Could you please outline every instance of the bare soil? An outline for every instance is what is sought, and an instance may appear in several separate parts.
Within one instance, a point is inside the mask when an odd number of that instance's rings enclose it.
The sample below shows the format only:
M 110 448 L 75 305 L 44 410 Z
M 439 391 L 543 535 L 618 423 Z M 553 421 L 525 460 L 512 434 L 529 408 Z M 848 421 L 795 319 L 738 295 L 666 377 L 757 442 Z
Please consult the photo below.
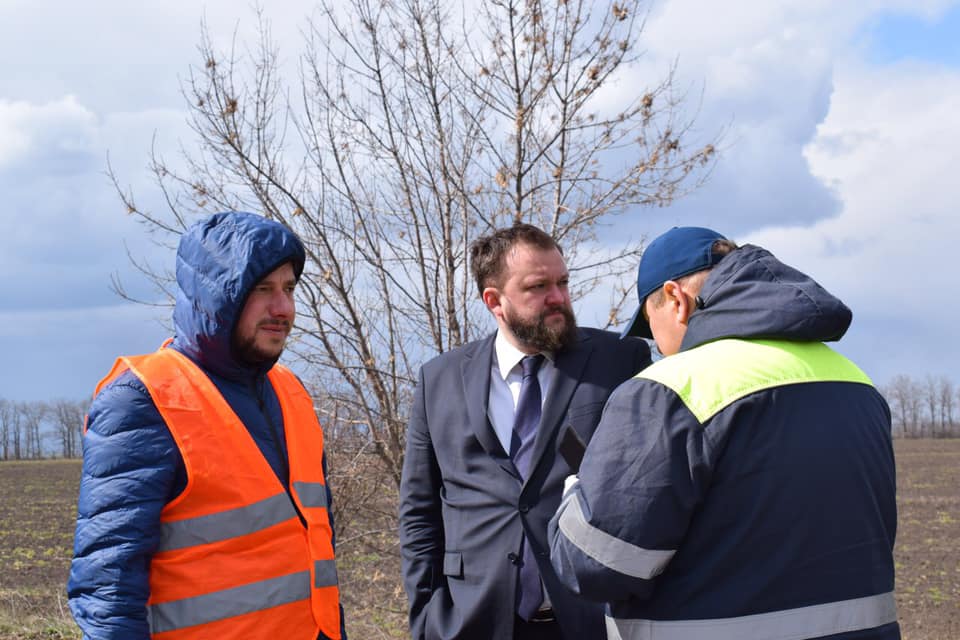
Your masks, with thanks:
M 0 462 L 0 640 L 75 639 L 81 637 L 70 621 L 65 601 L 65 586 L 71 553 L 80 462 L 72 461 Z M 897 599 L 904 640 L 960 640 L 960 439 L 938 440 L 897 440 L 899 527 L 895 555 L 897 566 Z M 360 480 L 377 475 L 376 466 L 356 457 L 330 459 L 338 523 L 338 562 L 349 636 L 355 640 L 406 637 L 405 597 L 399 575 L 399 557 L 395 527 L 396 491 L 384 476 L 371 484 Z
M 897 601 L 903 636 L 907 640 L 960 640 L 960 439 L 940 440 L 927 439 L 922 440 L 898 440 L 895 444 L 898 473 L 898 532 L 895 554 L 897 573 Z
M 80 469 L 78 460 L 61 461 L 0 462 L 0 638 L 22 640 L 41 638 L 79 637 L 79 635 L 61 635 L 71 631 L 67 609 L 65 587 L 71 555 Z

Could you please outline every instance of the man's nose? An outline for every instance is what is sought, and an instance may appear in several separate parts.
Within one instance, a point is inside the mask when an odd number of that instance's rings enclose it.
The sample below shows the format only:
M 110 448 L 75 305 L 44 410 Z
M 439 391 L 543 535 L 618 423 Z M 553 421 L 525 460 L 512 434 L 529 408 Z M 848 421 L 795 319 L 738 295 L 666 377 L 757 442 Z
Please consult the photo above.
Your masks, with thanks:
M 280 292 L 272 297 L 269 309 L 272 316 L 277 317 L 291 318 L 295 313 L 295 304 L 293 296 L 285 292 Z
M 555 285 L 548 288 L 546 296 L 546 302 L 552 305 L 563 304 L 566 300 L 565 291 L 560 287 Z

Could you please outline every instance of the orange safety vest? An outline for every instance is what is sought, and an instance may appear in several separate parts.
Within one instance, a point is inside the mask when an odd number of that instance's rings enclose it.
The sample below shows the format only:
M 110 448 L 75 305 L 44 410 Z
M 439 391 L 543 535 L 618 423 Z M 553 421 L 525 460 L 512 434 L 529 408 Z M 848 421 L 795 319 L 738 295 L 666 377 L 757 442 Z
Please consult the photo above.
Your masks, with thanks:
M 121 357 L 97 387 L 97 392 L 127 368 L 143 382 L 180 449 L 187 472 L 187 488 L 161 511 L 161 541 L 150 565 L 150 597 L 147 604 L 152 638 L 160 640 L 199 640 L 213 638 L 234 638 L 274 640 L 316 640 L 319 630 L 331 639 L 340 640 L 339 593 L 322 467 L 323 437 L 310 397 L 292 372 L 277 364 L 266 374 L 278 397 L 284 422 L 290 472 L 289 496 L 242 422 L 206 374 L 189 359 L 174 349 L 163 348 L 150 355 Z M 298 516 L 294 502 L 308 524 L 305 530 Z

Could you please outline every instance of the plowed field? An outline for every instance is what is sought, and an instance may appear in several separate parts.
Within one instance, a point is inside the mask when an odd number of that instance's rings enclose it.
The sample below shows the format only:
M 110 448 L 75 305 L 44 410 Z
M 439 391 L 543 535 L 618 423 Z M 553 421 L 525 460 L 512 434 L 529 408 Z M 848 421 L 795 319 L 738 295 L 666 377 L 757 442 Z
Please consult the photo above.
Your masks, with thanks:
M 65 585 L 71 551 L 80 463 L 76 461 L 43 461 L 39 462 L 0 462 L 0 640 L 79 638 L 79 634 L 71 624 L 65 601 Z M 960 440 L 900 440 L 895 443 L 898 467 L 899 530 L 896 550 L 898 607 L 904 640 L 960 640 Z M 387 590 L 379 583 L 377 594 L 351 593 L 351 589 L 370 587 L 370 581 L 351 575 L 354 571 L 369 571 L 345 548 L 341 571 L 350 637 L 395 637 L 403 626 L 403 616 L 396 604 L 402 602 L 399 577 L 381 576 L 381 582 L 393 582 L 395 586 Z M 378 558 L 377 565 L 397 567 L 396 558 Z M 375 602 L 388 594 L 389 603 Z M 371 623 L 382 627 L 374 634 Z M 364 530 L 361 522 L 354 528 Z

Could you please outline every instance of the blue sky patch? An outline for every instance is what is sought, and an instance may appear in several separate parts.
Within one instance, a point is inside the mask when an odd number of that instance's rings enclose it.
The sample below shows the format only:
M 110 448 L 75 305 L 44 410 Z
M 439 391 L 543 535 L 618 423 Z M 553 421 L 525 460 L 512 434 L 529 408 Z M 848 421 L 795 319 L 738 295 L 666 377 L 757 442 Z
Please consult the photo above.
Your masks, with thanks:
M 869 58 L 873 63 L 884 64 L 905 61 L 922 61 L 960 67 L 960 4 L 952 7 L 942 15 L 929 19 L 921 16 L 898 13 L 883 14 L 870 22 L 865 26 L 858 39 L 862 41 L 867 48 Z

